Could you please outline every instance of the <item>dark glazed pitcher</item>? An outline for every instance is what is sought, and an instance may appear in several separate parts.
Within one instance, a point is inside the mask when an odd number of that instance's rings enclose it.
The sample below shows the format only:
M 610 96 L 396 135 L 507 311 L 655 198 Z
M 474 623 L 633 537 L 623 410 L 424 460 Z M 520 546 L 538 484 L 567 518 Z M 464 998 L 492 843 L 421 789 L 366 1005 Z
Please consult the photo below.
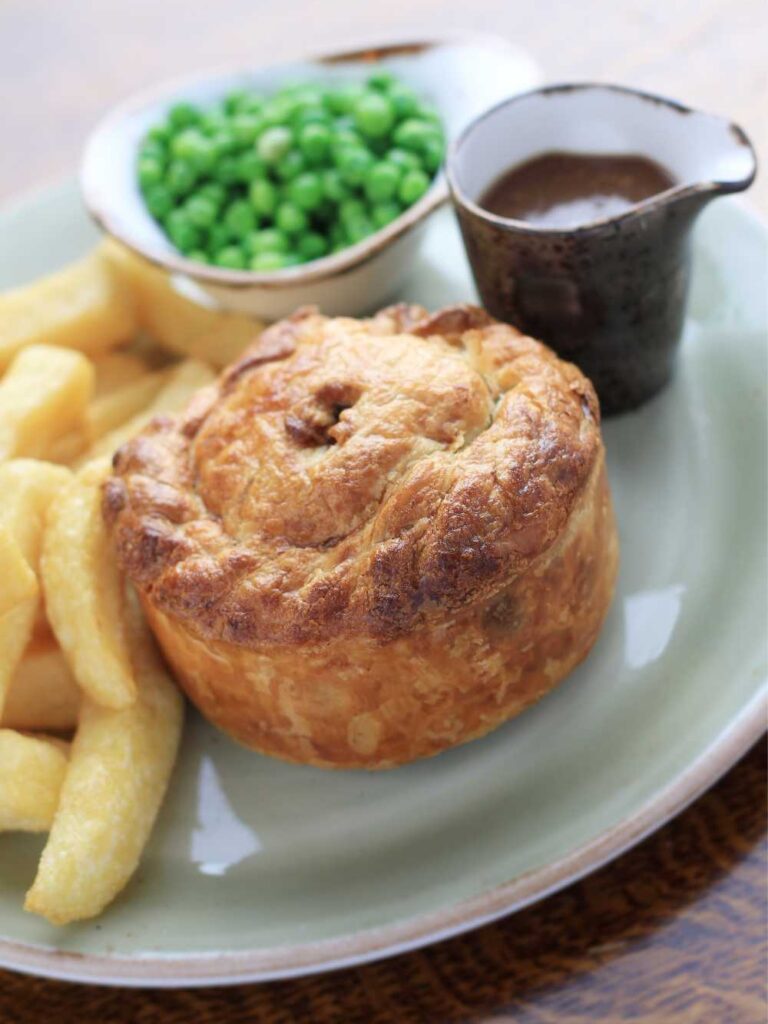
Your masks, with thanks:
M 448 179 L 470 263 L 483 303 L 491 314 L 546 342 L 565 358 L 578 364 L 594 383 L 605 414 L 635 408 L 660 390 L 670 378 L 683 325 L 690 270 L 690 230 L 697 215 L 713 197 L 747 188 L 755 176 L 756 160 L 750 143 L 739 128 L 719 118 L 692 111 L 668 100 L 610 85 L 553 86 L 504 101 L 473 122 L 453 145 L 448 164 Z M 671 173 L 675 185 L 619 213 L 567 228 L 544 227 L 490 213 L 477 202 L 502 172 L 535 156 L 552 151 L 647 156 Z

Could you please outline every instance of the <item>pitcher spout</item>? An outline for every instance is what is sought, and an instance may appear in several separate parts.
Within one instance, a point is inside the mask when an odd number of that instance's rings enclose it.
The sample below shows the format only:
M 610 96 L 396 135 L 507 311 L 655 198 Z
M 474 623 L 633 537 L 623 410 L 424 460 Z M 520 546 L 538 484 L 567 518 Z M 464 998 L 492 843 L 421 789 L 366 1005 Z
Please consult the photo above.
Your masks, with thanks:
M 745 132 L 737 125 L 723 118 L 694 110 L 672 101 L 655 99 L 664 109 L 656 109 L 656 137 L 648 140 L 650 150 L 663 166 L 667 167 L 678 184 L 667 197 L 670 202 L 693 195 L 705 200 L 729 193 L 744 191 L 752 184 L 757 172 L 757 158 L 753 147 Z

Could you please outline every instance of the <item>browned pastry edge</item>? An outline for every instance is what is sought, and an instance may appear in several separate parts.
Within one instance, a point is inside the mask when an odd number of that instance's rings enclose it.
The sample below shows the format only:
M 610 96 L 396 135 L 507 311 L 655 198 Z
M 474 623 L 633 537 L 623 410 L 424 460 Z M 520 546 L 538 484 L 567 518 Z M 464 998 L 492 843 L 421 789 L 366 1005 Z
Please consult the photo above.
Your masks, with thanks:
M 424 622 L 384 644 L 372 636 L 332 636 L 320 643 L 243 646 L 198 636 L 192 624 L 167 616 L 144 597 L 146 614 L 180 685 L 206 718 L 241 743 L 266 755 L 323 768 L 381 770 L 437 754 L 448 748 L 481 737 L 541 699 L 586 657 L 593 645 L 610 604 L 616 574 L 618 545 L 602 451 L 581 498 L 556 542 L 522 575 L 487 600 Z
M 598 404 L 592 386 L 575 367 L 559 360 L 549 349 L 473 307 L 454 307 L 429 315 L 418 307 L 398 306 L 383 311 L 367 322 L 328 319 L 306 309 L 268 329 L 214 385 L 199 394 L 182 417 L 160 417 L 114 455 L 114 475 L 104 487 L 103 511 L 112 531 L 120 564 L 148 601 L 167 616 L 184 621 L 200 637 L 236 645 L 318 643 L 345 636 L 369 636 L 381 641 L 394 639 L 437 616 L 486 599 L 520 575 L 559 537 L 601 451 Z M 427 341 L 444 353 L 480 354 L 491 414 L 488 426 L 454 449 L 449 444 L 412 463 L 380 495 L 356 530 L 303 547 L 280 539 L 267 542 L 229 534 L 222 515 L 203 500 L 195 448 L 226 404 L 246 399 L 263 374 L 292 365 L 299 355 L 345 331 L 362 352 L 400 336 Z M 308 413 L 295 417 L 287 407 L 285 431 L 297 449 L 322 442 L 329 429 L 322 416 L 344 387 L 360 390 L 358 381 L 339 381 L 331 365 Z M 339 562 L 326 569 L 323 551 L 340 551 Z M 503 354 L 489 370 L 485 350 Z M 363 472 L 364 454 L 350 468 Z M 270 577 L 264 566 L 279 566 Z M 276 390 L 275 405 L 284 400 Z

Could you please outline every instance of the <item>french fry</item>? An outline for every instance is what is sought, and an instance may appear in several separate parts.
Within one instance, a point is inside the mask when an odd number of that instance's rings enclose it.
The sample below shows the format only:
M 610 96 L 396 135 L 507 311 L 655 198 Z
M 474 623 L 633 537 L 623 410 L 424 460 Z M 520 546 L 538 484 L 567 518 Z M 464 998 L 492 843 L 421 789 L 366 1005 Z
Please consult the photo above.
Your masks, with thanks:
M 129 339 L 136 329 L 129 299 L 117 283 L 114 274 L 101 253 L 97 251 L 80 261 L 34 283 L 0 294 L 0 371 L 6 368 L 18 353 L 27 346 L 42 343 L 73 348 L 89 354 L 103 352 Z
M 151 416 L 162 414 L 173 414 L 183 411 L 191 399 L 198 390 L 211 384 L 215 379 L 215 373 L 204 363 L 194 359 L 187 359 L 176 366 L 170 373 L 166 383 L 156 396 L 149 409 Z
M 11 681 L 32 633 L 39 602 L 37 596 L 27 600 L 0 618 L 0 721 L 2 718 L 5 700 Z
M 96 373 L 96 395 L 85 411 L 83 424 L 52 442 L 47 453 L 48 459 L 59 464 L 72 465 L 79 461 L 88 461 L 83 456 L 100 437 L 121 425 L 149 405 L 167 380 L 167 374 L 163 371 L 147 372 L 142 361 L 137 358 L 120 353 L 115 353 L 93 363 Z M 128 382 L 122 386 L 116 385 L 112 376 L 118 371 L 122 360 L 126 360 L 124 365 Z M 100 368 L 98 364 L 108 362 L 110 367 L 100 381 Z M 139 373 L 134 372 L 138 366 Z
M 0 726 L 8 728 L 38 732 L 68 732 L 76 728 L 81 700 L 81 693 L 59 648 L 55 643 L 39 646 L 33 643 L 26 650 L 11 680 L 0 719 Z
M 168 376 L 160 370 L 137 378 L 121 387 L 114 389 L 94 399 L 87 410 L 86 417 L 89 437 L 94 441 L 111 431 L 142 411 L 152 402 L 166 382 Z
M 21 350 L 0 382 L 0 461 L 21 456 L 44 458 L 55 441 L 80 425 L 94 388 L 94 372 L 91 362 L 80 353 L 47 345 L 35 345 Z
M 52 828 L 33 884 L 26 897 L 25 908 L 59 925 L 96 916 L 121 891 L 135 871 L 165 793 L 178 748 L 183 717 L 183 700 L 160 660 L 146 626 L 134 605 L 130 606 L 128 624 L 138 698 L 128 709 L 110 711 L 85 698 Z
M 101 248 L 113 269 L 116 279 L 133 298 L 140 326 L 162 345 L 175 352 L 201 360 L 221 369 L 232 362 L 263 329 L 263 322 L 242 314 L 229 313 L 205 306 L 186 297 L 178 291 L 169 275 L 113 241 L 106 241 Z
M 64 466 L 73 466 L 88 449 L 91 443 L 86 421 L 85 425 L 80 426 L 53 441 L 48 448 L 46 455 L 48 461 Z
M 83 690 L 96 703 L 111 708 L 124 708 L 135 700 L 136 694 L 124 622 L 124 590 L 121 577 L 110 549 L 107 533 L 101 515 L 101 483 L 109 472 L 109 459 L 101 459 L 85 466 L 62 491 L 50 509 L 44 533 L 41 572 L 48 620 L 76 679 Z
M 96 399 L 120 389 L 144 376 L 148 372 L 149 367 L 145 360 L 133 352 L 118 351 L 106 354 L 93 359 L 95 374 L 95 395 Z
M 0 466 L 0 528 L 14 538 L 29 568 L 36 574 L 39 564 L 44 518 L 49 504 L 70 478 L 70 473 L 63 468 L 36 460 L 23 459 L 10 461 Z M 0 719 L 8 686 L 32 634 L 40 606 L 39 597 L 34 593 L 0 618 Z
M 0 584 L 0 619 L 25 601 L 36 600 L 38 592 L 37 578 L 25 558 L 17 541 L 6 526 L 0 523 Z
M 33 570 L 37 570 L 42 543 L 42 529 L 49 503 L 71 479 L 71 473 L 63 468 L 37 459 L 16 459 L 0 465 L 0 522 L 16 539 L 24 556 Z
M 46 739 L 27 736 L 10 729 L 0 729 L 0 831 L 17 831 L 40 832 L 49 830 L 53 821 L 67 765 L 66 746 Z
M 201 388 L 213 382 L 215 376 L 212 370 L 201 361 L 189 359 L 182 362 L 168 372 L 165 382 L 149 406 L 116 429 L 109 432 L 96 442 L 89 453 L 90 458 L 112 454 L 118 447 L 137 434 L 149 421 L 153 416 L 163 413 L 172 414 L 183 410 L 193 395 Z

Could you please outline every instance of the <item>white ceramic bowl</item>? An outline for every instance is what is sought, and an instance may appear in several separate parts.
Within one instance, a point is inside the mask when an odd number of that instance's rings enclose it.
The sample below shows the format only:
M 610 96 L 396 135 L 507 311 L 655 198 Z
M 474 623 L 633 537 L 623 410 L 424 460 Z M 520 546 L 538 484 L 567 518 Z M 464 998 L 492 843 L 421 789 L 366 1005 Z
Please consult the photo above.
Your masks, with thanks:
M 269 273 L 227 270 L 187 260 L 176 250 L 146 209 L 137 185 L 135 169 L 137 149 L 148 128 L 162 119 L 170 107 L 182 99 L 202 106 L 211 105 L 231 91 L 250 88 L 269 94 L 291 80 L 338 82 L 362 80 L 377 66 L 384 66 L 435 106 L 442 118 L 450 141 L 480 112 L 500 100 L 530 88 L 538 82 L 538 71 L 529 57 L 505 41 L 494 36 L 470 36 L 451 41 L 421 41 L 388 45 L 251 70 L 220 71 L 172 82 L 132 98 L 115 109 L 96 128 L 87 142 L 81 169 L 81 185 L 88 212 L 105 231 L 147 259 L 186 279 L 187 292 L 191 281 L 220 306 L 274 320 L 288 314 L 301 304 L 313 303 L 329 314 L 357 315 L 376 308 L 391 298 L 412 268 L 427 216 L 448 198 L 443 172 L 439 173 L 426 194 L 389 225 L 359 243 L 340 252 L 297 267 Z

